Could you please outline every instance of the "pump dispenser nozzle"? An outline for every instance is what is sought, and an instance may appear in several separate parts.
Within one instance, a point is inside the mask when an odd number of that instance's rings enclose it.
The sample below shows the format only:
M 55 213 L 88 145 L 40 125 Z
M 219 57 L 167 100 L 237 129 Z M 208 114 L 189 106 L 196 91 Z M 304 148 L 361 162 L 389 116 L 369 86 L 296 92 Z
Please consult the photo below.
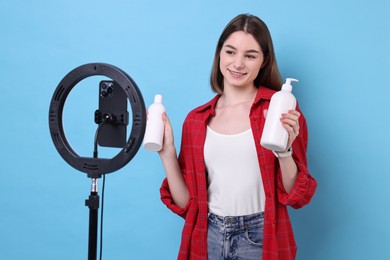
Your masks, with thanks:
M 286 84 L 285 82 L 282 86 L 282 90 L 289 91 L 291 92 L 292 91 L 292 87 L 291 82 L 298 82 L 298 80 L 293 78 L 286 78 Z

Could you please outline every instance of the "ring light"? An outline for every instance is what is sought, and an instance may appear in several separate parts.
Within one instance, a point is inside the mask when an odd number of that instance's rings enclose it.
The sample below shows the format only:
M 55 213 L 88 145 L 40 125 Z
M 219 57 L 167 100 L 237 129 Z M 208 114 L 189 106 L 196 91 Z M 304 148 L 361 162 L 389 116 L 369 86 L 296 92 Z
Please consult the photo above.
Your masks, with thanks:
M 90 63 L 78 67 L 70 72 L 61 80 L 54 93 L 51 101 L 49 113 L 49 123 L 51 136 L 57 150 L 64 160 L 73 167 L 82 172 L 86 173 L 91 178 L 99 178 L 103 174 L 111 173 L 125 166 L 134 156 L 141 145 L 144 136 L 146 124 L 146 113 L 144 101 L 141 93 L 136 84 L 128 74 L 116 67 L 108 64 L 100 63 Z M 67 97 L 70 92 L 79 82 L 88 77 L 96 75 L 101 75 L 113 79 L 123 89 L 126 94 L 131 106 L 133 118 L 131 132 L 126 144 L 116 156 L 110 159 L 81 157 L 72 149 L 65 136 L 62 122 L 64 105 Z

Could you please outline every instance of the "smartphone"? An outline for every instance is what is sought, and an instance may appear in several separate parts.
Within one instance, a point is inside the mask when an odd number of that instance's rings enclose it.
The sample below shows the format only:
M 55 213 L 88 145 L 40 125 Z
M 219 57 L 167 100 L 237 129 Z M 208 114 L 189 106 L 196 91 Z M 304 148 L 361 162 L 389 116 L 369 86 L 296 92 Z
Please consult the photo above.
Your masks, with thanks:
M 99 109 L 95 113 L 95 122 L 100 125 L 105 115 L 110 115 L 111 119 L 109 122 L 103 124 L 99 130 L 98 139 L 98 143 L 100 146 L 121 148 L 125 146 L 126 142 L 126 135 L 128 122 L 127 99 L 127 95 L 123 89 L 114 81 L 108 80 L 104 80 L 99 82 Z

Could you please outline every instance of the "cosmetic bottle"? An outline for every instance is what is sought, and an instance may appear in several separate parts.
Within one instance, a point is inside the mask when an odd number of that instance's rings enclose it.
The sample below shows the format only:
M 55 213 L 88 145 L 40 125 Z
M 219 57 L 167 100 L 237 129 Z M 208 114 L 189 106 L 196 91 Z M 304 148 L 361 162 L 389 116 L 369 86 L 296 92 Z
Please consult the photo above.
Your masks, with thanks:
M 291 94 L 292 88 L 291 82 L 293 81 L 298 82 L 298 80 L 291 78 L 287 78 L 280 91 L 276 92 L 271 98 L 261 139 L 260 144 L 264 147 L 270 150 L 277 152 L 285 151 L 287 147 L 288 137 L 288 132 L 283 126 L 280 120 L 283 113 L 287 113 L 288 111 L 296 108 L 296 99 L 292 93 Z
M 144 148 L 148 151 L 152 152 L 156 152 L 161 150 L 163 145 L 164 125 L 162 118 L 162 113 L 165 112 L 165 108 L 162 103 L 162 95 L 156 94 L 154 99 L 154 103 L 150 105 L 148 109 L 148 113 L 147 117 L 146 128 L 144 138 Z

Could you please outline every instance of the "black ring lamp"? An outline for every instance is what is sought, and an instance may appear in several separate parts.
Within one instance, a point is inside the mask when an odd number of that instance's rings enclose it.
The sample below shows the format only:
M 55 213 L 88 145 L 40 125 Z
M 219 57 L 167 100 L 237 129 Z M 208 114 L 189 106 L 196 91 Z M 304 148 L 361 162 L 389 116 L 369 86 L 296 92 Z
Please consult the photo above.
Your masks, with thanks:
M 134 156 L 140 147 L 144 136 L 146 124 L 146 111 L 144 101 L 141 93 L 137 86 L 130 76 L 120 69 L 111 65 L 103 63 L 90 63 L 78 67 L 67 74 L 58 85 L 53 95 L 50 106 L 49 117 L 49 122 L 51 137 L 58 152 L 66 162 L 78 170 L 87 174 L 91 178 L 99 178 L 103 174 L 114 172 L 127 164 Z M 120 152 L 114 157 L 110 159 L 81 157 L 75 152 L 69 144 L 64 133 L 62 121 L 63 108 L 68 95 L 75 85 L 85 78 L 96 75 L 102 75 L 108 77 L 117 82 L 120 87 L 124 90 L 131 105 L 133 119 L 131 132 L 126 144 Z
M 146 126 L 146 111 L 144 102 L 140 91 L 132 78 L 119 68 L 105 63 L 90 63 L 78 67 L 70 72 L 61 80 L 54 93 L 51 101 L 49 113 L 49 126 L 52 139 L 57 150 L 64 160 L 69 164 L 78 170 L 87 174 L 92 180 L 92 189 L 89 198 L 85 201 L 85 205 L 89 207 L 89 232 L 88 255 L 88 260 L 96 260 L 97 252 L 97 233 L 98 217 L 99 199 L 97 185 L 97 179 L 104 175 L 115 171 L 123 167 L 134 157 L 142 143 Z M 97 75 L 100 75 L 108 77 L 115 81 L 124 91 L 131 106 L 133 119 L 131 132 L 126 144 L 116 156 L 110 159 L 96 158 L 80 157 L 72 148 L 69 144 L 64 133 L 62 121 L 64 104 L 69 93 L 79 82 L 88 77 Z

